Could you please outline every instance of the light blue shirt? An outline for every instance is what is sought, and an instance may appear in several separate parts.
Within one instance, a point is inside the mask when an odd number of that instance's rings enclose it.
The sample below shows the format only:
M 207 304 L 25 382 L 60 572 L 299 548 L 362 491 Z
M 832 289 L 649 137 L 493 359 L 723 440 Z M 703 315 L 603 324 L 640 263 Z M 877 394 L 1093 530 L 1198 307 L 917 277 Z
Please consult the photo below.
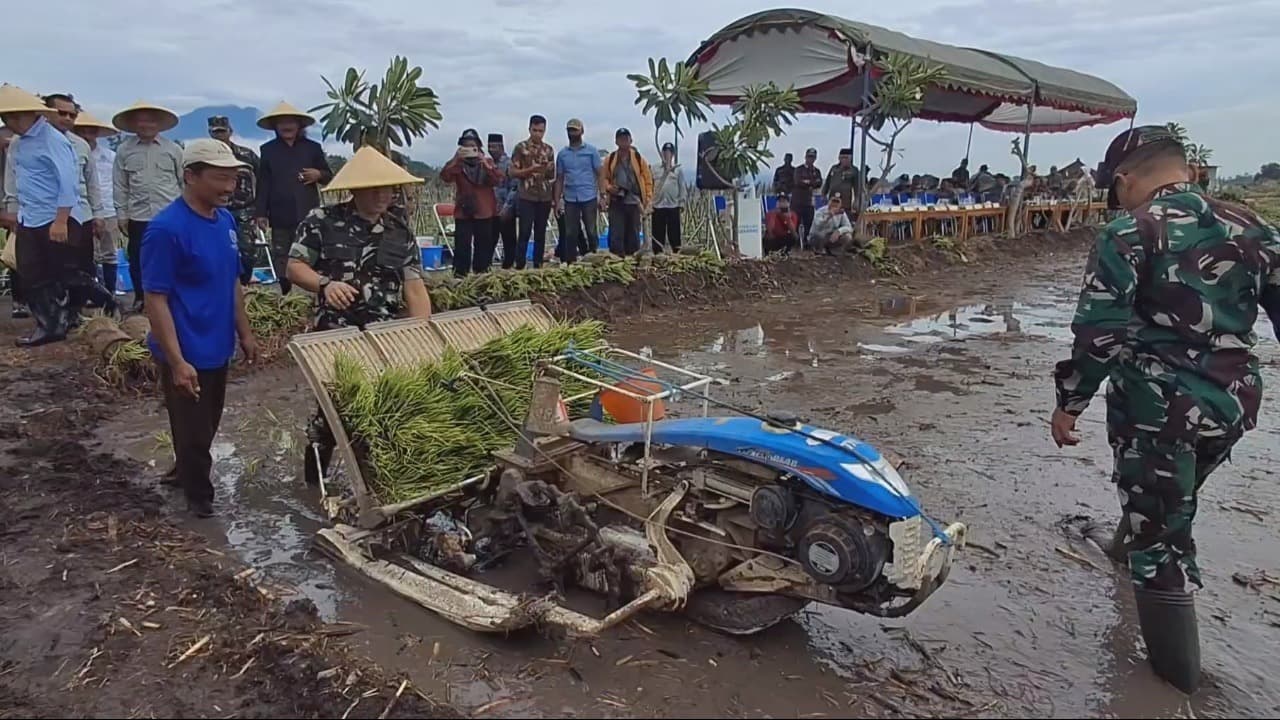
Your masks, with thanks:
M 556 173 L 564 178 L 564 189 L 562 198 L 566 202 L 584 203 L 598 199 L 599 193 L 597 182 L 597 174 L 602 166 L 602 160 L 596 148 L 590 144 L 584 143 L 577 147 L 567 146 L 559 151 L 556 161 Z
M 27 133 L 22 135 L 9 161 L 14 164 L 19 223 L 28 228 L 40 227 L 54 222 L 58 208 L 77 209 L 79 201 L 76 155 L 70 141 L 41 115 Z

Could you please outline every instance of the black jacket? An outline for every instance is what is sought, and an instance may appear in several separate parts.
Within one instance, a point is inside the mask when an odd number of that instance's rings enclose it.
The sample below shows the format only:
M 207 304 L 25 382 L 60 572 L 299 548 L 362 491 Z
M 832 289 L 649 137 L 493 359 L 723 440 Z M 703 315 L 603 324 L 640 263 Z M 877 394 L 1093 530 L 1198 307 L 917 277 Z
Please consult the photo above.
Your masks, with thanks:
M 297 225 L 309 212 L 320 205 L 319 187 L 332 180 L 333 174 L 328 165 L 322 146 L 313 140 L 299 136 L 292 147 L 277 137 L 262 145 L 258 180 L 257 203 L 257 217 L 267 217 L 272 227 L 288 227 Z M 309 185 L 299 182 L 298 175 L 304 168 L 314 168 L 322 171 L 319 182 Z

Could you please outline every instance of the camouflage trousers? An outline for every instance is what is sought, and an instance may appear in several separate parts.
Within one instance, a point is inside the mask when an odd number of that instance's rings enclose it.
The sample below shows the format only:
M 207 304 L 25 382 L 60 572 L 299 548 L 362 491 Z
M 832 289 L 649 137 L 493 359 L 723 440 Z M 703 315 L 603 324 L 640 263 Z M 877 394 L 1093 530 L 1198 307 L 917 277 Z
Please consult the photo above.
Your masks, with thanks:
M 1188 582 L 1203 588 L 1197 561 L 1192 527 L 1197 508 L 1198 491 L 1210 474 L 1227 459 L 1239 435 L 1230 433 L 1221 436 L 1201 437 L 1193 442 L 1167 442 L 1153 434 L 1137 432 L 1111 435 L 1115 461 L 1112 480 L 1116 483 L 1122 511 L 1130 521 L 1130 533 L 1126 540 L 1132 582 L 1149 588 L 1181 591 L 1187 589 Z

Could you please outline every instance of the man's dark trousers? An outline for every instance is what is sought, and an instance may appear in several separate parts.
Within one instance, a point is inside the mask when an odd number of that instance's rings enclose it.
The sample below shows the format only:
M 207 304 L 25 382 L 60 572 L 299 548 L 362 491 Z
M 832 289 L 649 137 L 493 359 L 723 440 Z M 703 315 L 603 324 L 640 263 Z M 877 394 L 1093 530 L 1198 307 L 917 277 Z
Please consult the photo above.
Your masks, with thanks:
M 211 446 L 220 424 L 224 404 L 228 369 L 198 370 L 199 397 L 195 398 L 174 386 L 172 369 L 164 362 L 159 367 L 163 395 L 168 412 L 176 462 L 177 481 L 190 501 L 213 502 L 214 488 L 211 481 L 212 462 Z

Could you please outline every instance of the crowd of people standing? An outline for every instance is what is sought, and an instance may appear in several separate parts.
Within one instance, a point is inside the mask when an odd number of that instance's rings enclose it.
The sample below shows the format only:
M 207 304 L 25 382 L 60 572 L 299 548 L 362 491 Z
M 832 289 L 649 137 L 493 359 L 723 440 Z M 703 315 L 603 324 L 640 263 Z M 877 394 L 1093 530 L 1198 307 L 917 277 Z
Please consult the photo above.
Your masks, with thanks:
M 630 131 L 622 127 L 615 132 L 616 149 L 605 154 L 584 140 L 585 126 L 580 119 L 569 119 L 565 127 L 568 143 L 557 152 L 545 139 L 547 120 L 542 114 L 530 117 L 528 138 L 518 142 L 508 156 L 502 134 L 492 133 L 487 138 L 488 153 L 485 157 L 478 131 L 469 128 L 458 139 L 458 150 L 441 171 L 441 179 L 455 186 L 453 272 L 459 276 L 491 269 L 500 240 L 502 268 L 541 267 L 545 258 L 547 224 L 554 213 L 559 231 L 555 257 L 567 265 L 598 248 L 599 213 L 607 212 L 609 252 L 624 256 L 640 252 L 643 218 L 651 218 L 653 252 L 681 250 L 681 213 L 689 194 L 671 142 L 663 146 L 661 164 L 653 168 L 634 145 Z
M 118 112 L 108 125 L 83 110 L 69 93 L 53 93 L 40 98 L 7 84 L 0 89 L 0 111 L 5 127 L 0 133 L 0 161 L 3 165 L 3 207 L 0 223 L 12 237 L 6 248 L 15 318 L 35 317 L 35 332 L 17 342 L 24 347 L 59 341 L 79 323 L 81 308 L 96 307 L 117 315 L 118 248 L 124 248 L 135 313 L 144 310 L 143 247 L 149 225 L 156 215 L 183 194 L 183 147 L 163 134 L 178 125 L 178 116 L 168 109 L 141 101 Z M 304 128 L 315 120 L 284 102 L 259 120 L 259 126 L 274 131 L 277 137 L 261 146 L 262 157 L 233 141 L 233 129 L 224 115 L 208 118 L 210 138 L 222 142 L 240 163 L 228 210 L 236 220 L 241 283 L 250 283 L 256 254 L 270 232 L 269 252 L 285 293 L 290 289 L 284 270 L 298 224 L 320 201 L 319 187 L 333 178 L 320 143 L 305 137 Z M 113 151 L 104 139 L 121 132 L 130 134 Z

